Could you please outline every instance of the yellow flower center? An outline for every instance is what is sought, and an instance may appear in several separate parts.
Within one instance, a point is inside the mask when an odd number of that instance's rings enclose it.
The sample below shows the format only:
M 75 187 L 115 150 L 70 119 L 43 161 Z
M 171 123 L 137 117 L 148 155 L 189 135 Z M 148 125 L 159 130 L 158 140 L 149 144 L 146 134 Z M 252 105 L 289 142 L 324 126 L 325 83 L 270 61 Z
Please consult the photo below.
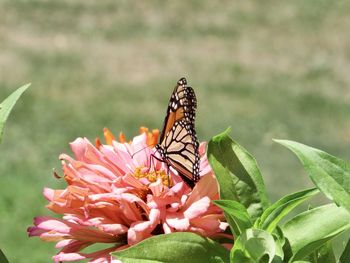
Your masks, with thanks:
M 146 169 L 142 169 L 145 167 L 139 167 L 137 168 L 136 168 L 133 175 L 134 175 L 134 177 L 138 179 L 145 178 L 151 183 L 156 182 L 158 179 L 159 177 L 162 181 L 163 185 L 168 186 L 169 186 L 170 176 L 166 172 L 162 170 L 156 171 L 151 171 Z

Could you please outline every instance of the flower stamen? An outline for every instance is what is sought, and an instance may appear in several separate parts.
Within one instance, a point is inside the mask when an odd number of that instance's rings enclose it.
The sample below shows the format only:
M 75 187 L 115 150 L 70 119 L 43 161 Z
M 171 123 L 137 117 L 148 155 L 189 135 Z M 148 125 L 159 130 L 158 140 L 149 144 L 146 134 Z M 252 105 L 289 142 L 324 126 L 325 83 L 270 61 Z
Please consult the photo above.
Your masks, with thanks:
M 145 178 L 151 183 L 153 183 L 157 181 L 159 177 L 162 181 L 163 185 L 168 186 L 169 186 L 169 177 L 167 173 L 163 170 L 152 171 L 145 169 L 143 168 L 145 167 L 137 167 L 134 172 L 134 177 L 138 179 Z

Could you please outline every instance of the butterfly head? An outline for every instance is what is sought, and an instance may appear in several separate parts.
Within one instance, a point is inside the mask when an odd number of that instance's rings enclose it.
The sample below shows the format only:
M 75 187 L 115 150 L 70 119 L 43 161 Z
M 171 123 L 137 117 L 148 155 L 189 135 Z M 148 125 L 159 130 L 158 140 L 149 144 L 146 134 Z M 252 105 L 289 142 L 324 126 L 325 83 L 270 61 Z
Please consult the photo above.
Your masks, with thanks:
M 179 86 L 186 86 L 187 85 L 187 81 L 186 78 L 182 77 L 184 78 L 179 79 L 177 83 Z

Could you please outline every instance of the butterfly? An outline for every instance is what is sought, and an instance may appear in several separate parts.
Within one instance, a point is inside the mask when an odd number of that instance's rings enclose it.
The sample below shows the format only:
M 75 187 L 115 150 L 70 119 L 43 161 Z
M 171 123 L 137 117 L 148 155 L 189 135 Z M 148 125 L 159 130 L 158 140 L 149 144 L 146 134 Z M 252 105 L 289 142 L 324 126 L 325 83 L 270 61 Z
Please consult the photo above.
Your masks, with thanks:
M 185 78 L 181 78 L 178 82 L 170 98 L 165 119 L 160 137 L 159 142 L 155 147 L 161 157 L 163 162 L 175 169 L 187 185 L 193 188 L 195 184 L 199 179 L 199 166 L 200 158 L 198 149 L 199 145 L 196 135 L 194 120 L 195 122 L 195 112 L 197 105 L 196 97 L 193 89 L 187 86 L 187 81 Z

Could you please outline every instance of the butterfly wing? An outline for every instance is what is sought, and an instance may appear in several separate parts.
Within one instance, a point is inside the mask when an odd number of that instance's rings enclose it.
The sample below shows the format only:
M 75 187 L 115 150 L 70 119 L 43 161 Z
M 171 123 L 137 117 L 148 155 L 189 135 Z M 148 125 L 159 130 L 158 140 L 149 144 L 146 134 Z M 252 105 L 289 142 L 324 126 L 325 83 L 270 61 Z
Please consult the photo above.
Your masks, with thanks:
M 163 159 L 171 166 L 176 169 L 187 184 L 193 187 L 195 182 L 199 180 L 199 154 L 198 150 L 199 144 L 196 137 L 195 127 L 194 123 L 195 117 L 195 112 L 197 104 L 195 94 L 192 88 L 187 86 L 187 82 L 185 78 L 181 78 L 178 82 L 171 96 L 168 107 L 167 112 L 162 131 L 159 144 L 162 149 Z
M 199 181 L 199 163 L 200 159 L 198 149 L 198 144 L 196 136 L 190 125 L 183 121 L 178 121 L 172 128 L 168 133 L 164 142 L 163 147 L 165 154 L 166 159 L 169 164 L 178 171 L 180 175 L 190 186 L 193 185 L 194 187 L 194 182 Z
M 185 119 L 185 121 L 191 123 L 194 129 L 195 112 L 197 105 L 195 94 L 192 88 L 187 86 L 187 81 L 185 78 L 181 78 L 178 82 L 170 98 L 167 110 L 166 117 L 164 121 L 162 132 L 160 136 L 160 142 L 164 142 L 163 141 L 166 135 L 170 130 L 174 126 L 175 122 Z

